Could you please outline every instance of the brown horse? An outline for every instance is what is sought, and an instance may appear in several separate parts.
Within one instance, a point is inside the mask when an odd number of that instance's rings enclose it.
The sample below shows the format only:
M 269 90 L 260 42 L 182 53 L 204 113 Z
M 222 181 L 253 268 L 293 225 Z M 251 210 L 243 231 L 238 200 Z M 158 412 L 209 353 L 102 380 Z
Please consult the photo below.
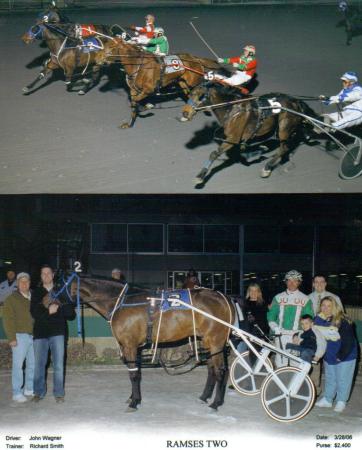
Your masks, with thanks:
M 77 94 L 83 95 L 93 87 L 98 81 L 100 72 L 100 68 L 104 59 L 103 52 L 105 52 L 112 38 L 110 36 L 111 31 L 109 26 L 102 25 L 92 26 L 95 31 L 96 45 L 93 49 L 89 48 L 74 35 L 75 24 L 70 24 L 48 23 L 38 20 L 36 25 L 30 28 L 22 37 L 24 43 L 29 44 L 36 40 L 44 40 L 50 52 L 50 58 L 46 61 L 42 70 L 33 82 L 23 88 L 23 93 L 28 94 L 42 80 L 46 80 L 52 73 L 56 69 L 63 69 L 65 76 L 65 82 L 67 86 L 67 90 L 71 91 L 74 85 L 73 75 L 77 69 L 84 69 L 83 72 L 87 71 L 88 67 L 91 68 L 91 80 L 83 78 L 83 84 Z
M 188 96 L 192 88 L 199 84 L 204 78 L 204 74 L 213 70 L 221 70 L 222 66 L 215 61 L 210 59 L 197 57 L 187 53 L 173 55 L 177 58 L 170 64 L 165 64 L 160 57 L 148 52 L 122 38 L 118 38 L 109 45 L 110 53 L 107 54 L 106 61 L 112 61 L 117 60 L 121 62 L 125 71 L 127 83 L 130 91 L 131 111 L 131 117 L 130 121 L 120 125 L 121 128 L 128 128 L 133 126 L 140 110 L 140 102 L 159 91 L 159 89 L 172 85 L 177 85 L 181 88 L 183 95 Z
M 265 94 L 261 96 L 241 99 L 232 89 L 223 87 L 213 84 L 202 84 L 192 91 L 187 104 L 183 108 L 183 117 L 188 120 L 192 119 L 196 113 L 198 107 L 215 105 L 225 103 L 224 106 L 212 108 L 214 113 L 223 129 L 225 137 L 217 150 L 211 153 L 208 160 L 196 177 L 196 184 L 203 183 L 212 165 L 219 156 L 238 145 L 243 152 L 248 146 L 268 140 L 276 134 L 279 140 L 280 146 L 275 155 L 268 159 L 261 173 L 262 178 L 269 177 L 274 169 L 290 151 L 289 144 L 292 138 L 296 136 L 303 129 L 305 119 L 290 112 L 276 109 L 276 114 L 272 110 L 270 101 L 279 103 L 283 107 L 305 114 L 312 117 L 317 117 L 315 112 L 304 102 L 285 94 L 277 93 Z
M 212 397 L 214 389 L 216 384 L 216 391 L 214 399 L 210 407 L 216 409 L 223 404 L 228 373 L 227 361 L 224 349 L 229 337 L 229 329 L 225 326 L 202 315 L 186 309 L 170 309 L 160 314 L 159 302 L 155 301 L 156 307 L 152 308 L 155 295 L 149 291 L 138 289 L 130 291 L 122 300 L 120 308 L 115 308 L 119 296 L 124 286 L 114 281 L 85 278 L 80 279 L 79 291 L 81 300 L 110 321 L 112 332 L 120 347 L 122 357 L 127 366 L 132 387 L 132 391 L 129 401 L 129 411 L 134 411 L 141 402 L 141 378 L 140 351 L 147 341 L 155 343 L 157 334 L 159 344 L 176 342 L 194 335 L 194 326 L 203 348 L 211 354 L 208 360 L 208 378 L 203 392 L 200 399 L 205 402 Z M 230 300 L 218 292 L 203 288 L 190 290 L 192 304 L 196 307 L 231 324 L 234 324 L 234 309 Z M 77 282 L 73 282 L 71 286 L 71 296 L 75 296 L 77 289 Z M 161 316 L 162 318 L 159 330 L 158 329 Z M 195 325 L 193 321 L 193 315 L 195 319 Z

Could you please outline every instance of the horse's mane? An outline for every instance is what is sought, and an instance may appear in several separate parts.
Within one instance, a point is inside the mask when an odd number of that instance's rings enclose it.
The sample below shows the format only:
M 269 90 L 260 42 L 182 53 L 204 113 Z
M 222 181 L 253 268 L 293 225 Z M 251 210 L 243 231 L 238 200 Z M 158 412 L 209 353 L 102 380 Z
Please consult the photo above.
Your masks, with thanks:
M 44 23 L 45 28 L 52 34 L 58 37 L 59 39 L 63 38 L 63 39 L 67 38 L 71 41 L 77 44 L 79 43 L 79 39 L 78 39 L 73 35 L 72 35 L 70 31 L 72 26 L 75 26 L 72 24 L 63 24 L 57 23 L 53 24 L 53 23 L 50 24 Z
M 102 287 L 107 289 L 108 288 L 115 288 L 119 292 L 124 288 L 125 284 L 118 281 L 97 275 L 92 275 L 86 274 L 80 276 L 80 279 Z M 151 290 L 146 288 L 128 283 L 129 288 L 127 292 L 130 294 L 140 294 L 146 292 L 150 292 Z

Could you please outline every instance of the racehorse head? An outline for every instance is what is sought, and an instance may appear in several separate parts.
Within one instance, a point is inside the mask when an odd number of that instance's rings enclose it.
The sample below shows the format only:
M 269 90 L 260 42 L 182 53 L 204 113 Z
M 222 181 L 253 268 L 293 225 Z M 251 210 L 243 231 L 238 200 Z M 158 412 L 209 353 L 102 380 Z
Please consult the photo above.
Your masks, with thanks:
M 21 37 L 22 41 L 26 44 L 30 44 L 35 40 L 42 40 L 43 38 L 43 34 L 45 27 L 43 24 L 37 24 L 33 26 Z
M 39 14 L 37 19 L 37 23 L 67 23 L 70 21 L 69 20 L 66 16 L 62 14 L 61 10 L 57 7 L 54 1 L 49 5 L 48 9 L 47 9 Z
M 208 89 L 205 83 L 202 83 L 194 88 L 191 92 L 188 99 L 187 104 L 183 107 L 182 112 L 182 116 L 181 121 L 190 121 L 195 116 L 197 112 L 197 108 L 204 105 L 208 100 Z

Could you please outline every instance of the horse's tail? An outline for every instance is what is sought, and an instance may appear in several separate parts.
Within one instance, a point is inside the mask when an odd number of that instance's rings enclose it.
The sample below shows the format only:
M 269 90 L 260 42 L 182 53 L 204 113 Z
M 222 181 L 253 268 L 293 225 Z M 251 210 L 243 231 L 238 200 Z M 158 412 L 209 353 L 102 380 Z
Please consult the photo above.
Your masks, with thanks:
M 304 101 L 300 100 L 298 100 L 300 111 L 302 113 L 310 117 L 318 119 L 317 118 L 319 117 L 317 113 Z

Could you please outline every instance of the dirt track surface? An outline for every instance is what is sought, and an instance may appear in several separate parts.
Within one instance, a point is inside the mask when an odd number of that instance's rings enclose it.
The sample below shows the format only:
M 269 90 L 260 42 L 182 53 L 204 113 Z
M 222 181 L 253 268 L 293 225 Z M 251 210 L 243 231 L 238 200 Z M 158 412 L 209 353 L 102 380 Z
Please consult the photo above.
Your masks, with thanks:
M 34 79 L 40 70 L 39 57 L 47 52 L 36 43 L 26 47 L 19 38 L 35 22 L 36 12 L 25 14 L 0 17 L 1 60 L 0 65 L 1 135 L 0 194 L 35 193 L 267 193 L 355 192 L 361 191 L 362 177 L 351 181 L 344 181 L 338 177 L 340 151 L 327 153 L 321 145 L 311 147 L 303 145 L 296 150 L 289 163 L 276 170 L 268 180 L 262 180 L 259 175 L 264 162 L 260 161 L 247 166 L 237 158 L 219 170 L 220 161 L 215 166 L 215 171 L 202 189 L 195 189 L 193 180 L 211 151 L 217 148 L 210 131 L 215 120 L 200 113 L 191 123 L 182 124 L 176 120 L 182 105 L 181 101 L 168 101 L 145 118 L 138 119 L 133 130 L 118 129 L 119 122 L 129 119 L 129 104 L 127 94 L 115 78 L 103 77 L 99 86 L 84 96 L 66 92 L 64 82 L 59 80 L 27 96 L 22 95 L 22 87 Z M 346 47 L 344 30 L 335 26 L 340 17 L 335 7 L 310 7 L 257 6 L 251 7 L 200 8 L 160 8 L 156 10 L 158 24 L 165 27 L 173 52 L 190 52 L 196 55 L 211 57 L 208 50 L 192 30 L 188 22 L 192 19 L 208 41 L 221 56 L 237 55 L 241 46 L 248 43 L 256 44 L 259 63 L 259 85 L 255 93 L 281 92 L 297 95 L 315 96 L 321 94 L 332 95 L 340 90 L 340 75 L 347 70 L 359 70 L 361 77 L 360 50 L 362 37 L 355 38 L 351 46 Z M 139 9 L 85 11 L 69 12 L 70 19 L 84 23 L 117 23 L 125 25 L 142 23 L 145 10 Z M 321 106 L 315 102 L 309 104 L 321 113 Z
M 315 407 L 303 420 L 287 424 L 279 423 L 269 418 L 262 407 L 260 396 L 246 397 L 228 389 L 224 405 L 215 413 L 206 405 L 199 402 L 198 397 L 202 391 L 206 378 L 207 368 L 202 367 L 181 376 L 169 376 L 161 369 L 144 369 L 142 383 L 142 404 L 136 413 L 126 413 L 126 401 L 131 390 L 126 368 L 122 365 L 87 368 L 68 367 L 66 382 L 66 400 L 64 404 L 56 404 L 52 395 L 52 372 L 48 376 L 48 395 L 39 403 L 14 404 L 11 400 L 11 371 L 0 371 L 0 386 L 1 390 L 0 407 L 3 412 L 0 424 L 0 448 L 5 448 L 4 436 L 9 435 L 22 435 L 23 444 L 27 443 L 30 435 L 61 435 L 65 450 L 137 448 L 167 449 L 167 440 L 227 440 L 229 450 L 244 448 L 297 449 L 304 450 L 316 449 L 316 443 L 328 442 L 315 439 L 317 435 L 329 435 L 329 443 L 352 442 L 352 448 L 356 450 L 362 442 L 361 428 L 362 412 L 361 380 L 357 380 L 350 403 L 342 414 L 336 414 L 330 409 Z M 352 441 L 334 441 L 334 434 L 353 434 Z

